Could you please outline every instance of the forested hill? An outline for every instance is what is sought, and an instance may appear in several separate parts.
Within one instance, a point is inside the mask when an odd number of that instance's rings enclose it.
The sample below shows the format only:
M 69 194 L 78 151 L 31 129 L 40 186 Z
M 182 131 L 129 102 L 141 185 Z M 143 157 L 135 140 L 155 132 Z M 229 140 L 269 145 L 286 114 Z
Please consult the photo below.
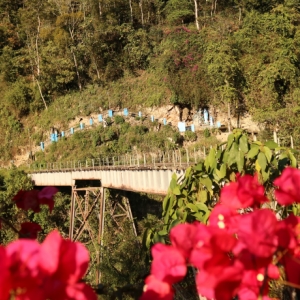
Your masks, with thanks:
M 211 105 L 226 109 L 229 102 L 233 113 L 238 110 L 247 110 L 259 121 L 271 127 L 278 123 L 281 134 L 293 134 L 295 140 L 299 138 L 300 89 L 299 85 L 300 33 L 300 0 L 118 0 L 0 0 L 0 91 L 1 111 L 0 124 L 2 131 L 0 138 L 0 152 L 2 159 L 9 159 L 20 144 L 28 142 L 28 136 L 38 134 L 38 128 L 46 129 L 56 117 L 55 111 L 63 110 L 76 112 L 77 107 L 81 107 L 78 112 L 86 111 L 87 104 L 93 99 L 98 101 L 97 105 L 106 108 L 112 106 L 155 105 L 173 103 L 196 107 Z

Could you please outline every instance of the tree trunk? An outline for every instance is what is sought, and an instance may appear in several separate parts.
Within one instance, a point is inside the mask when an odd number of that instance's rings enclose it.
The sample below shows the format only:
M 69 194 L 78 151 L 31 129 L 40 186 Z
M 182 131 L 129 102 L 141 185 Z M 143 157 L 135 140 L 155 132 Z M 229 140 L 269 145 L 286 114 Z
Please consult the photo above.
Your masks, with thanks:
M 133 1 L 129 0 L 130 12 L 131 19 L 131 23 L 133 23 L 133 13 L 132 2 Z
M 144 18 L 143 9 L 143 5 L 142 0 L 140 0 L 139 3 L 139 5 L 141 13 L 141 18 L 142 26 L 144 26 Z
M 77 60 L 73 49 L 71 47 L 71 52 L 73 56 L 74 64 L 76 70 L 77 78 L 78 85 L 80 92 L 82 89 L 82 88 L 80 76 L 78 66 Z
M 48 108 L 42 92 L 41 87 L 37 78 L 34 76 L 36 82 L 39 90 L 40 95 L 44 104 L 46 111 Z
M 36 54 L 35 58 L 37 71 L 37 75 L 39 78 L 40 74 L 40 68 L 39 51 L 38 44 L 40 29 L 41 24 L 39 14 L 38 17 L 38 21 L 37 32 L 35 40 L 35 44 Z
M 197 0 L 194 0 L 195 12 L 195 22 L 197 30 L 201 30 L 200 29 L 198 18 L 198 4 Z
M 228 102 L 228 131 L 231 132 L 231 119 L 230 106 L 230 102 Z

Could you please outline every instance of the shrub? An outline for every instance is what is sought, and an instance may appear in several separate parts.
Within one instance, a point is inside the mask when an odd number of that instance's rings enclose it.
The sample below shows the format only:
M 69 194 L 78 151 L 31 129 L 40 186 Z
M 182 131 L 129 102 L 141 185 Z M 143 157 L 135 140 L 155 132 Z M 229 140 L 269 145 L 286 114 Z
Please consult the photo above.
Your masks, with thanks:
M 184 137 L 184 138 L 186 141 L 193 142 L 197 140 L 197 136 L 195 132 L 190 131 L 186 131 Z
M 206 128 L 203 133 L 205 138 L 207 138 L 211 136 L 211 134 L 208 128 Z
M 125 121 L 124 117 L 117 115 L 114 117 L 115 124 L 123 124 Z

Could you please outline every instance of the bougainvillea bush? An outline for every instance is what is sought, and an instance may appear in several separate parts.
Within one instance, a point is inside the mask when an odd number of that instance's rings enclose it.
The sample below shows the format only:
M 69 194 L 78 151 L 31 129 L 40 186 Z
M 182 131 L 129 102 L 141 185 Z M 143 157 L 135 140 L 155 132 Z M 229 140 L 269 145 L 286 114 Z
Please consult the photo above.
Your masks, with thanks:
M 210 299 L 223 300 L 230 300 L 237 296 L 239 300 L 247 300 L 268 299 L 269 285 L 270 280 L 276 280 L 293 287 L 300 288 L 300 218 L 290 213 L 287 218 L 283 219 L 271 209 L 265 208 L 269 200 L 265 195 L 265 188 L 259 183 L 258 176 L 249 175 L 241 176 L 237 174 L 236 181 L 223 187 L 220 194 L 220 200 L 211 213 L 207 225 L 196 222 L 189 224 L 181 224 L 172 228 L 170 234 L 171 245 L 156 243 L 151 250 L 153 259 L 151 267 L 151 274 L 146 278 L 144 290 L 141 300 L 160 299 L 168 300 L 174 297 L 173 285 L 183 280 L 187 272 L 187 267 L 192 266 L 195 270 L 195 281 L 198 294 Z M 279 178 L 274 180 L 275 189 L 274 194 L 277 201 L 283 208 L 294 203 L 300 203 L 300 172 L 297 168 L 286 167 Z M 281 280 L 280 269 L 284 269 L 286 281 Z
M 1 217 L 1 221 L 10 226 L 15 232 L 19 234 L 20 239 L 9 243 L 6 247 L 0 246 L 0 300 L 6 300 L 10 299 L 23 300 L 31 299 L 40 300 L 52 299 L 59 300 L 65 300 L 70 299 L 74 300 L 97 299 L 96 295 L 91 287 L 81 280 L 87 271 L 89 262 L 89 254 L 85 246 L 77 242 L 73 242 L 62 238 L 58 231 L 52 231 L 40 245 L 36 240 L 38 232 L 42 229 L 40 225 L 32 222 L 25 222 L 21 224 L 20 229 L 15 228 L 13 224 Z M 31 210 L 37 213 L 40 212 L 41 205 L 47 205 L 51 211 L 54 206 L 54 199 L 57 189 L 53 187 L 47 187 L 39 191 L 35 190 L 25 191 L 19 191 L 17 195 L 13 198 L 18 208 L 25 210 Z

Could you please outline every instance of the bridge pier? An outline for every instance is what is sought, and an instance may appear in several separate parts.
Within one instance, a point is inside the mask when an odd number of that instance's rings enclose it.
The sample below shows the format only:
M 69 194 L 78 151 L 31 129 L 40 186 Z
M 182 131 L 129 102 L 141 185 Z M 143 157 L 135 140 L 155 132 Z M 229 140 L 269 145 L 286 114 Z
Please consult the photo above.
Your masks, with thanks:
M 114 200 L 106 197 L 106 188 L 102 187 L 78 187 L 73 184 L 72 189 L 70 212 L 69 235 L 70 240 L 75 241 L 79 241 L 85 245 L 89 249 L 90 255 L 90 267 L 88 271 L 88 275 L 90 274 L 96 285 L 100 283 L 101 277 L 101 273 L 99 269 L 101 262 L 102 255 L 101 250 L 105 244 L 103 238 L 105 227 L 105 216 L 109 215 L 117 226 L 119 231 L 123 231 L 122 225 L 125 220 L 129 220 L 131 224 L 135 235 L 137 234 L 128 197 L 123 196 L 121 199 Z

